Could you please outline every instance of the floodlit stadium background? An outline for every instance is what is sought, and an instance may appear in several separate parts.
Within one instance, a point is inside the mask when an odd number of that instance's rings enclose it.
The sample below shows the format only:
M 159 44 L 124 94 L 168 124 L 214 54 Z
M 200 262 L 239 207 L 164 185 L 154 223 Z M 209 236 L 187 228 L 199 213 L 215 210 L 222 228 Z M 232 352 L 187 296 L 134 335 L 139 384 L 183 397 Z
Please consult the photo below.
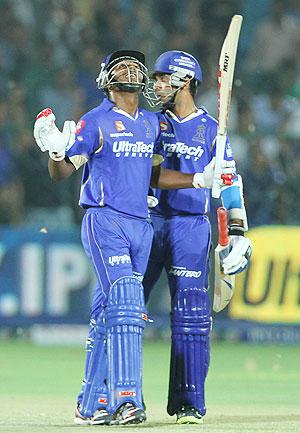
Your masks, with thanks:
M 300 20 L 299 1 L 260 0 L 254 7 L 252 1 L 226 0 L 217 3 L 206 0 L 138 0 L 51 0 L 0 1 L 1 26 L 0 31 L 0 237 L 0 321 L 2 332 L 30 329 L 32 324 L 85 324 L 88 318 L 89 300 L 94 281 L 79 241 L 81 210 L 77 204 L 81 172 L 61 184 L 53 183 L 47 174 L 47 157 L 40 152 L 33 140 L 32 129 L 35 116 L 43 107 L 51 106 L 56 114 L 59 127 L 67 118 L 75 120 L 102 100 L 103 94 L 94 87 L 101 61 L 108 52 L 124 48 L 134 48 L 145 52 L 149 69 L 158 55 L 167 49 L 181 49 L 192 53 L 198 58 L 203 68 L 204 80 L 198 95 L 198 104 L 206 107 L 212 115 L 217 116 L 217 67 L 219 52 L 232 15 L 239 12 L 244 18 L 238 52 L 230 120 L 230 137 L 238 167 L 244 179 L 245 198 L 254 249 L 252 265 L 248 274 L 239 279 L 237 291 L 229 310 L 215 318 L 215 332 L 244 339 L 300 341 L 300 334 L 297 328 L 300 318 L 299 292 L 300 232 L 299 178 L 300 174 Z M 151 336 L 164 335 L 168 328 L 169 301 L 166 283 L 163 279 L 151 298 L 150 313 L 157 319 L 148 331 Z M 211 218 L 215 224 L 215 209 Z
M 244 192 L 254 252 L 251 268 L 239 278 L 235 294 L 229 308 L 213 318 L 212 361 L 207 384 L 208 415 L 205 420 L 205 433 L 266 431 L 290 433 L 300 430 L 299 356 L 300 328 L 300 226 L 300 4 L 298 0 L 46 0 L 0 0 L 0 356 L 0 407 L 5 415 L 0 418 L 0 431 L 19 433 L 61 432 L 63 427 L 71 427 L 75 398 L 80 385 L 84 362 L 84 343 L 89 315 L 90 298 L 95 283 L 91 269 L 80 244 L 80 221 L 83 213 L 77 205 L 81 172 L 61 184 L 52 182 L 47 173 L 47 156 L 41 153 L 34 142 L 32 133 L 35 116 L 43 107 L 53 107 L 59 128 L 66 119 L 78 120 L 82 114 L 101 102 L 103 95 L 94 87 L 102 57 L 113 50 L 130 48 L 145 52 L 149 70 L 158 54 L 169 49 L 180 49 L 190 52 L 198 58 L 203 70 L 204 82 L 198 95 L 198 104 L 206 107 L 212 115 L 217 116 L 217 66 L 220 49 L 232 15 L 241 13 L 244 17 L 238 53 L 230 119 L 230 138 L 239 170 L 244 179 Z M 169 353 L 169 297 L 164 275 L 153 293 L 148 311 L 154 322 L 147 327 L 144 354 L 144 393 L 152 433 L 175 431 L 174 421 L 166 415 L 166 405 Z M 215 226 L 216 202 L 210 218 Z

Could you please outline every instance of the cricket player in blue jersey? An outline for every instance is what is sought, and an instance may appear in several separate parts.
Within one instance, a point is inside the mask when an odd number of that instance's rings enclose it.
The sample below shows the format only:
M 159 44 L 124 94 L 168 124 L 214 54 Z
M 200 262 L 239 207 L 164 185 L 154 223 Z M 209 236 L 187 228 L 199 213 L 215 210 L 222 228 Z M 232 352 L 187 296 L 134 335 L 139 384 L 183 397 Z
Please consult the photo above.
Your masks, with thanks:
M 83 166 L 83 172 L 79 204 L 86 210 L 82 224 L 82 241 L 85 251 L 93 266 L 97 279 L 97 285 L 92 302 L 90 328 L 87 340 L 87 354 L 84 380 L 77 401 L 74 423 L 82 425 L 138 424 L 146 420 L 142 396 L 142 335 L 147 318 L 141 281 L 145 272 L 151 247 L 153 231 L 148 215 L 147 194 L 152 174 L 154 184 L 168 188 L 198 188 L 205 187 L 212 182 L 214 166 L 205 167 L 202 173 L 184 174 L 176 171 L 160 170 L 159 166 L 163 159 L 161 155 L 159 121 L 155 114 L 138 108 L 139 93 L 147 94 L 148 75 L 143 53 L 123 50 L 111 54 L 103 61 L 97 81 L 98 87 L 104 91 L 107 97 L 100 105 L 83 116 L 76 126 L 73 121 L 66 121 L 62 132 L 55 126 L 55 116 L 51 109 L 44 109 L 37 117 L 34 129 L 34 136 L 41 150 L 49 152 L 49 173 L 54 180 L 62 180 Z M 223 181 L 232 181 L 233 165 L 225 161 L 223 167 Z
M 209 257 L 211 245 L 211 229 L 207 214 L 210 209 L 210 190 L 205 187 L 200 190 L 185 189 L 173 190 L 155 189 L 152 199 L 151 217 L 154 229 L 153 243 L 147 270 L 143 282 L 146 302 L 163 269 L 166 269 L 171 297 L 171 330 L 172 336 L 168 404 L 167 410 L 170 415 L 177 414 L 177 424 L 201 424 L 206 413 L 204 387 L 209 365 L 210 355 L 209 337 L 211 325 L 211 312 L 208 291 Z M 180 51 L 169 51 L 162 54 L 156 61 L 154 67 L 154 90 L 162 105 L 162 110 L 158 114 L 161 132 L 161 140 L 166 155 L 162 167 L 187 173 L 202 172 L 215 160 L 215 142 L 217 131 L 217 121 L 209 115 L 205 108 L 196 107 L 194 99 L 197 88 L 202 80 L 202 72 L 198 61 L 190 54 Z M 235 176 L 233 186 L 222 186 L 221 193 L 223 204 L 227 209 L 229 216 L 230 253 L 223 261 L 224 272 L 231 275 L 241 272 L 247 267 L 251 252 L 250 240 L 243 235 L 247 229 L 247 222 L 242 193 L 242 182 L 240 176 Z M 234 160 L 228 138 L 224 158 L 229 161 Z

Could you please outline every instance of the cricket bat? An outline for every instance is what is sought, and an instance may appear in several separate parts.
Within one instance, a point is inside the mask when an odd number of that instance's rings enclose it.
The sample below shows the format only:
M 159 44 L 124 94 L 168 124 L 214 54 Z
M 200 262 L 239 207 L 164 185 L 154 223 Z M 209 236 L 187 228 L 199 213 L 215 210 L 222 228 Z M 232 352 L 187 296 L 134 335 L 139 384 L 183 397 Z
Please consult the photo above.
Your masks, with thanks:
M 217 211 L 218 223 L 218 244 L 215 250 L 215 278 L 213 308 L 214 312 L 219 312 L 227 306 L 231 299 L 233 295 L 235 283 L 235 275 L 227 275 L 223 273 L 221 262 L 229 253 L 229 240 L 227 222 L 227 210 L 223 207 L 219 207 Z
M 218 127 L 216 139 L 216 162 L 214 179 L 212 191 L 212 197 L 219 198 L 221 190 L 218 182 L 221 176 L 221 164 L 224 158 L 227 130 L 228 118 L 230 109 L 231 95 L 235 65 L 236 56 L 240 31 L 243 19 L 242 15 L 234 15 L 232 19 L 222 47 L 219 60 L 218 83 Z

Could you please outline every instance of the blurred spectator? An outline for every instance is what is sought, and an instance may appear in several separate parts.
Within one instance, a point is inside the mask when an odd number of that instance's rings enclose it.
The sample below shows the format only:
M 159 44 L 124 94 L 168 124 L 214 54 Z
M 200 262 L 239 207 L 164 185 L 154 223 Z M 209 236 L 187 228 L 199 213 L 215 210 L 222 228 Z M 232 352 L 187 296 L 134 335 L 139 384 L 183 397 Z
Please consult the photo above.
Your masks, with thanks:
M 70 222 L 78 220 L 81 211 L 71 207 L 77 195 L 79 172 L 73 181 L 59 186 L 59 195 L 47 175 L 47 158 L 35 150 L 32 134 L 33 117 L 44 107 L 50 106 L 55 110 L 59 128 L 66 119 L 78 120 L 82 113 L 98 105 L 104 95 L 97 90 L 95 82 L 103 57 L 114 50 L 130 48 L 144 51 L 151 72 L 153 59 L 166 49 L 180 49 L 191 52 L 198 58 L 203 70 L 204 79 L 198 95 L 198 103 L 205 106 L 213 116 L 217 117 L 217 67 L 220 49 L 232 15 L 243 12 L 244 20 L 239 48 L 229 123 L 230 139 L 239 170 L 245 179 L 245 193 L 251 225 L 271 223 L 297 224 L 300 220 L 300 209 L 298 205 L 300 164 L 300 25 L 300 3 L 296 0 L 262 0 L 253 6 L 251 0 L 223 0 L 215 9 L 209 0 L 165 0 L 161 2 L 154 0 L 51 0 L 44 2 L 33 0 L 1 0 L 0 5 L 1 22 L 0 31 L 0 93 L 6 97 L 0 98 L 1 113 L 0 118 L 0 222 L 22 223 L 30 220 L 30 215 L 54 216 Z M 255 192 L 263 190 L 263 198 Z
M 100 69 L 101 63 L 105 56 L 103 53 L 100 53 L 96 46 L 87 46 L 80 54 L 79 59 L 79 63 L 78 68 L 75 72 L 75 82 L 77 87 L 83 90 L 83 103 L 86 108 L 86 110 L 91 109 L 100 104 L 100 103 L 103 98 L 103 92 L 96 88 L 96 79 L 99 73 Z
M 248 61 L 248 67 L 249 73 L 255 73 L 260 75 L 264 78 L 268 79 L 268 74 L 274 72 L 283 61 L 288 60 L 298 59 L 300 47 L 300 19 L 295 15 L 291 14 L 290 5 L 289 1 L 277 0 L 273 0 L 271 7 L 271 15 L 259 22 L 255 30 Z
M 84 103 L 84 93 L 81 88 L 78 88 L 75 84 L 75 77 L 71 65 L 70 66 L 58 69 L 54 73 L 54 81 L 53 86 L 47 86 L 40 89 L 40 95 L 39 100 L 41 109 L 48 106 L 52 108 L 56 117 L 56 123 L 61 128 L 65 120 L 70 119 L 80 120 L 79 119 L 86 110 Z M 95 91 L 96 93 L 96 86 Z
M 3 97 L 0 97 L 0 224 L 21 224 L 23 217 L 23 190 L 18 170 L 13 157 L 12 148 L 12 137 L 9 124 L 8 105 Z
M 256 132 L 262 134 L 266 135 L 269 134 L 277 134 L 281 133 L 288 119 L 290 112 L 290 106 L 284 93 L 278 77 L 274 74 L 269 76 L 268 80 L 265 83 L 264 92 L 254 96 L 251 102 L 251 108 L 255 118 Z
M 261 151 L 259 142 L 254 142 L 250 149 L 249 160 L 250 164 L 244 173 L 244 188 L 245 202 L 249 219 L 250 226 L 252 226 L 263 224 L 271 224 L 273 220 L 273 214 L 276 184 L 274 177 L 275 174 L 271 165 Z
M 40 109 L 40 103 L 39 98 L 41 89 L 47 86 L 53 87 L 55 68 L 53 49 L 53 45 L 46 41 L 46 40 L 42 38 L 35 41 L 35 48 L 31 56 L 31 61 L 29 65 L 21 71 L 21 75 L 20 79 L 24 86 L 27 98 L 26 106 L 32 118 Z

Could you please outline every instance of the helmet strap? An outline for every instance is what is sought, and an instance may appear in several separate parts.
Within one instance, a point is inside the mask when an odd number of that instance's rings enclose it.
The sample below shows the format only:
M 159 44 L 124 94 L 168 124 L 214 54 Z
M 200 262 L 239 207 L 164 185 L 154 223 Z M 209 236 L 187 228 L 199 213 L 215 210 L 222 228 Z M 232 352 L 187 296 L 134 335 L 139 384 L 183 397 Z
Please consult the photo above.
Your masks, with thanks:
M 114 83 L 110 85 L 112 87 L 119 90 L 119 91 L 131 93 L 140 92 L 138 93 L 142 92 L 144 86 L 140 84 L 124 83 Z

